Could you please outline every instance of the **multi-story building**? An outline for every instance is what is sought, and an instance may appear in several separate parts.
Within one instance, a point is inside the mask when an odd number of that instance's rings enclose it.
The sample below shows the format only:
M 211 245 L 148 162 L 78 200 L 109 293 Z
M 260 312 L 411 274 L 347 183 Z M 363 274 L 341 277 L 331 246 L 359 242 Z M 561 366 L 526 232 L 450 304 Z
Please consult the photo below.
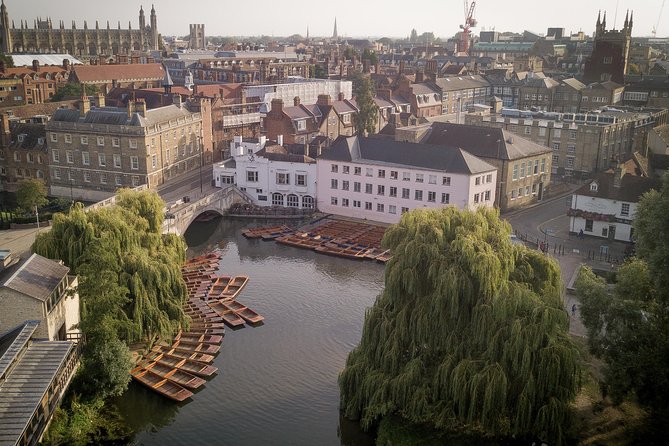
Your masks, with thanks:
M 37 60 L 32 61 L 32 66 L 9 68 L 5 67 L 4 61 L 0 61 L 0 107 L 30 104 L 37 104 L 47 102 L 52 98 L 60 87 L 67 83 L 70 72 L 69 60 L 65 59 L 62 66 L 41 66 Z
M 633 240 L 633 230 L 632 226 L 638 203 L 644 193 L 652 189 L 660 190 L 661 180 L 639 176 L 626 172 L 626 164 L 621 164 L 612 172 L 598 173 L 594 179 L 587 182 L 572 195 L 571 205 L 568 212 L 570 218 L 569 229 L 571 233 L 578 233 L 582 232 L 586 235 L 613 240 L 629 242 Z
M 96 21 L 95 29 L 89 29 L 85 21 L 82 29 L 77 29 L 74 21 L 71 28 L 67 28 L 62 20 L 56 29 L 50 19 L 36 20 L 34 29 L 29 28 L 27 22 L 21 21 L 21 26 L 16 28 L 10 18 L 4 2 L 0 7 L 0 48 L 3 54 L 18 53 L 65 53 L 81 56 L 95 56 L 101 54 L 127 54 L 133 51 L 148 51 L 161 49 L 161 44 L 157 26 L 157 16 L 154 8 L 151 9 L 150 22 L 147 26 L 143 9 L 139 10 L 139 28 L 133 30 L 131 26 L 127 29 L 121 29 L 120 21 L 117 29 L 111 29 L 108 21 L 106 28 L 101 29 Z
M 166 71 L 161 63 L 134 63 L 132 64 L 117 64 L 83 65 L 75 66 L 72 70 L 70 81 L 84 85 L 90 85 L 98 87 L 100 91 L 106 94 L 114 87 L 126 87 L 138 89 L 145 88 L 158 88 L 163 86 L 164 79 L 166 78 Z
M 611 81 L 604 81 L 602 82 L 596 82 L 589 84 L 586 88 L 581 90 L 581 106 L 579 111 L 584 111 L 596 109 L 606 106 L 614 106 L 621 104 L 624 88 L 624 86 Z
M 441 90 L 442 104 L 442 113 L 446 114 L 469 110 L 470 107 L 475 104 L 486 104 L 491 96 L 491 87 L 489 82 L 479 75 L 473 76 L 457 76 L 438 78 L 434 81 Z
M 542 200 L 551 180 L 551 150 L 547 147 L 501 129 L 491 129 L 486 127 L 435 122 L 427 129 L 421 142 L 425 144 L 445 145 L 462 149 L 491 165 L 497 169 L 496 181 L 494 185 L 496 192 L 495 204 L 503 211 L 524 206 Z
M 586 84 L 603 81 L 612 81 L 620 84 L 624 84 L 624 77 L 628 70 L 632 27 L 633 27 L 633 16 L 626 15 L 623 28 L 620 30 L 606 30 L 606 11 L 602 21 L 598 15 L 596 27 L 593 50 L 591 55 L 585 63 L 583 79 Z
M 625 86 L 623 96 L 623 103 L 627 105 L 639 107 L 665 108 L 669 109 L 669 76 L 642 76 L 641 78 L 629 79 Z
M 431 83 L 427 82 L 412 83 L 407 77 L 403 76 L 399 79 L 398 87 L 395 91 L 396 94 L 408 100 L 411 105 L 410 112 L 418 118 L 424 118 L 438 116 L 442 114 L 442 99 L 441 92 L 437 86 Z
M 280 206 L 305 209 L 314 209 L 316 201 L 316 160 L 308 156 L 308 147 L 305 153 L 300 154 L 289 152 L 283 145 L 282 137 L 276 144 L 268 143 L 267 139 L 263 136 L 257 139 L 251 139 L 244 141 L 242 137 L 236 137 L 230 148 L 233 157 L 213 166 L 213 175 L 216 187 L 223 187 L 228 184 L 234 184 L 253 199 L 254 203 L 261 206 Z
M 403 213 L 416 208 L 436 208 L 453 205 L 461 209 L 473 209 L 479 207 L 491 207 L 495 199 L 496 168 L 460 148 L 402 142 L 384 139 L 354 136 L 340 138 L 317 159 L 318 176 L 317 189 L 317 208 L 322 212 L 389 223 L 397 223 Z
M 43 180 L 48 188 L 48 158 L 46 138 L 45 123 L 31 123 L 11 122 L 7 116 L 2 114 L 2 149 L 0 149 L 0 173 L 1 189 L 10 192 L 16 192 L 21 181 L 32 178 Z
M 98 201 L 111 195 L 120 187 L 131 187 L 143 184 L 155 187 L 211 162 L 212 158 L 212 142 L 210 101 L 199 97 L 184 105 L 179 95 L 174 95 L 174 104 L 148 110 L 144 100 L 129 100 L 126 108 L 104 106 L 104 97 L 98 97 L 99 107 L 91 108 L 89 98 L 83 98 L 80 110 L 57 110 L 46 127 L 50 158 L 50 173 L 51 195 L 70 197 L 91 201 Z
M 472 113 L 465 116 L 466 124 L 500 128 L 533 141 L 552 150 L 552 175 L 577 176 L 586 175 L 608 169 L 616 161 L 629 159 L 635 151 L 645 152 L 645 143 L 648 131 L 657 125 L 665 123 L 667 119 L 667 110 L 649 109 L 642 111 L 598 111 L 587 113 L 540 113 L 503 110 L 501 114 Z
M 555 89 L 559 86 L 559 82 L 553 79 L 541 75 L 537 76 L 536 73 L 533 73 L 522 81 L 519 86 L 519 95 L 518 108 L 522 110 L 527 110 L 531 109 L 536 110 L 549 111 L 552 107 L 552 103 Z

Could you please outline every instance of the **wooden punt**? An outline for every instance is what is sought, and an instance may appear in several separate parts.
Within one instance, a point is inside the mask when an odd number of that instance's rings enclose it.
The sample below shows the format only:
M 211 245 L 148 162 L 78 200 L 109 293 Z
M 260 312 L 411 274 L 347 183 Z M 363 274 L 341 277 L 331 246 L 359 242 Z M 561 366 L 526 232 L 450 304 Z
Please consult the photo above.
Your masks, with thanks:
M 193 352 L 190 350 L 186 350 L 179 348 L 174 348 L 167 346 L 162 346 L 158 345 L 153 347 L 152 352 L 147 355 L 147 358 L 151 358 L 154 353 L 164 354 L 168 354 L 183 359 L 189 359 L 204 363 L 210 363 L 214 360 L 215 356 L 197 352 Z
M 131 374 L 134 379 L 148 387 L 157 393 L 172 400 L 179 402 L 183 401 L 193 395 L 192 392 L 169 380 L 161 377 L 158 375 L 148 370 L 139 367 L 132 370 Z
M 209 354 L 217 354 L 220 350 L 220 346 L 216 345 L 200 343 L 193 343 L 191 342 L 178 340 L 173 342 L 172 347 L 176 349 L 176 347 L 192 351 L 193 352 L 197 352 Z
M 236 301 L 228 301 L 226 302 L 222 302 L 222 305 L 242 318 L 249 323 L 254 324 L 258 323 L 264 320 L 264 317 L 260 315 L 256 312 L 244 305 Z
M 190 327 L 188 332 L 184 332 L 185 335 L 190 337 L 191 336 L 212 335 L 216 335 L 222 338 L 225 334 L 225 327 L 219 328 L 208 328 Z
M 159 362 L 147 361 L 142 361 L 137 365 L 151 371 L 162 377 L 171 381 L 187 389 L 194 390 L 206 383 L 204 379 L 191 374 L 183 370 L 177 368 L 173 368 Z
M 236 276 L 232 278 L 224 290 L 220 293 L 219 298 L 225 300 L 230 299 L 234 299 L 238 295 L 248 282 L 249 278 L 248 276 Z
M 217 345 L 222 342 L 223 337 L 218 335 L 195 334 L 189 335 L 181 332 L 173 339 L 176 341 L 180 340 L 185 341 L 197 343 L 213 344 Z
M 168 366 L 177 368 L 198 376 L 210 376 L 218 371 L 217 367 L 195 361 L 194 360 L 184 359 L 166 354 L 162 354 L 160 357 L 156 357 L 155 361 L 160 362 Z
M 192 323 L 224 323 L 223 318 L 222 318 L 218 315 L 215 317 L 199 315 L 189 315 L 190 318 Z
M 221 322 L 216 323 L 212 322 L 191 321 L 189 328 L 190 331 L 200 331 L 204 329 L 225 329 L 225 325 Z
M 229 276 L 219 276 L 216 280 L 212 285 L 209 291 L 208 296 L 211 298 L 217 298 L 224 291 L 231 281 L 233 279 Z
M 379 262 L 384 263 L 385 263 L 391 259 L 392 257 L 392 255 L 388 249 L 380 254 L 377 255 L 375 259 Z
M 242 231 L 242 235 L 247 238 L 262 238 L 264 239 L 267 234 L 271 234 L 275 233 L 279 234 L 281 233 L 285 233 L 293 230 L 284 224 L 279 226 L 270 226 L 262 227 L 248 228 Z
M 239 316 L 226 307 L 219 301 L 212 301 L 207 304 L 222 318 L 225 323 L 234 328 L 235 327 L 244 326 L 244 320 Z

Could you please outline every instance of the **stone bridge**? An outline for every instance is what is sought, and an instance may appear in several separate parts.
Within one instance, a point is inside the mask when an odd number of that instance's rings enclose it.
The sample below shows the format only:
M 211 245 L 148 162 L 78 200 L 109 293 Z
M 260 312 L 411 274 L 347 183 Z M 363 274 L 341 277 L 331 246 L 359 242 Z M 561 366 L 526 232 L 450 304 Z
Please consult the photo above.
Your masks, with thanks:
M 208 211 L 218 213 L 222 215 L 228 210 L 233 203 L 244 202 L 251 203 L 251 199 L 233 185 L 219 189 L 195 201 L 185 202 L 181 200 L 167 206 L 165 220 L 163 224 L 163 233 L 172 233 L 183 235 L 192 222 L 201 214 Z

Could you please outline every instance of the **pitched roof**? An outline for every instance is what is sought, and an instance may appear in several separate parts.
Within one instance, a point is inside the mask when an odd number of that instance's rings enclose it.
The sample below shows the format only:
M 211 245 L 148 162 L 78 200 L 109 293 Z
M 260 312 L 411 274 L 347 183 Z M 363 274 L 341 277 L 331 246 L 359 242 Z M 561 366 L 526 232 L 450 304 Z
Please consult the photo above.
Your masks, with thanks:
M 16 123 L 10 123 L 10 127 L 12 136 L 12 141 L 8 144 L 8 148 L 13 149 L 38 150 L 46 152 L 47 150 L 45 124 L 22 123 L 18 122 Z M 22 135 L 21 141 L 18 137 Z
M 575 78 L 567 78 L 569 79 L 564 79 L 559 82 L 561 83 L 572 88 L 576 90 L 581 90 L 587 86 Z
M 380 138 L 360 137 L 356 136 L 348 137 L 338 137 L 330 148 L 321 155 L 321 159 L 337 161 L 365 163 L 400 166 L 409 166 L 428 170 L 443 171 L 470 175 L 495 170 L 496 168 L 461 149 L 452 147 L 402 142 Z
M 72 67 L 79 82 L 84 83 L 103 83 L 115 81 L 150 80 L 163 80 L 165 76 L 164 68 L 162 64 L 158 63 L 151 63 L 147 64 L 122 64 L 100 65 L 84 65 Z
M 491 84 L 479 74 L 474 76 L 456 76 L 440 78 L 437 78 L 435 82 L 443 91 L 451 91 L 464 89 L 488 87 Z
M 161 107 L 147 110 L 144 117 L 137 112 L 132 113 L 129 118 L 127 108 L 109 107 L 93 108 L 87 112 L 85 116 L 81 118 L 79 110 L 57 110 L 51 121 L 58 122 L 76 122 L 90 124 L 99 124 L 123 126 L 148 127 L 160 123 L 186 116 L 193 114 L 185 108 L 181 108 L 172 104 Z
M 33 254 L 4 282 L 3 286 L 42 301 L 46 301 L 69 271 L 69 268 L 55 261 L 48 259 L 37 254 Z
M 441 122 L 433 122 L 428 136 L 423 142 L 427 144 L 438 144 L 461 148 L 479 157 L 484 158 L 511 160 L 523 158 L 551 152 L 550 148 L 535 143 L 529 140 L 522 138 L 517 135 L 498 128 L 463 125 Z
M 651 129 L 652 132 L 656 133 L 661 140 L 668 146 L 669 146 L 669 124 L 664 124 Z
M 303 154 L 290 153 L 285 147 L 278 145 L 266 145 L 263 149 L 259 150 L 255 155 L 263 157 L 271 161 L 278 161 L 296 163 L 305 163 L 309 164 L 317 162 L 312 158 Z
M 575 191 L 575 194 L 584 196 L 636 203 L 644 193 L 652 189 L 660 190 L 662 183 L 659 179 L 644 177 L 631 174 L 624 174 L 621 180 L 620 187 L 614 187 L 614 181 L 615 173 L 609 172 L 604 172 L 596 175 L 594 179 L 588 182 Z M 591 190 L 591 184 L 595 182 L 597 183 L 596 191 Z
M 37 104 L 33 104 L 11 107 L 4 107 L 0 109 L 1 113 L 6 113 L 13 117 L 22 118 L 29 118 L 40 115 L 50 116 L 57 110 L 62 108 L 67 109 L 75 109 L 79 100 L 67 100 L 69 101 L 52 102 Z

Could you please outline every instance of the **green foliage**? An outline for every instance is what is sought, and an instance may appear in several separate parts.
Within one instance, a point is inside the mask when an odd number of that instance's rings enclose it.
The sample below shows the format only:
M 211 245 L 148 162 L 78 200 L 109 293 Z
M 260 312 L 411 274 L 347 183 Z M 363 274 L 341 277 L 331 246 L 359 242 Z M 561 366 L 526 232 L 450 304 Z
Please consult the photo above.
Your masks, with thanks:
M 378 61 L 378 57 L 375 51 L 373 51 L 367 48 L 366 47 L 363 51 L 362 58 L 363 60 L 367 59 L 371 65 L 375 65 Z
M 0 53 L 0 60 L 1 60 L 5 63 L 5 67 L 8 68 L 12 68 L 14 67 L 13 58 L 9 55 L 5 55 L 7 54 Z
M 313 69 L 311 73 L 312 77 L 320 79 L 327 79 L 328 77 L 327 66 L 326 68 L 323 64 L 317 63 L 319 64 L 311 65 Z
M 375 133 L 378 116 L 378 107 L 374 101 L 375 92 L 374 85 L 369 76 L 358 74 L 353 79 L 353 92 L 359 109 L 358 113 L 354 115 L 354 123 L 357 135 L 362 135 L 366 132 L 370 134 Z
M 537 436 L 557 444 L 562 443 L 569 404 L 576 392 L 579 378 L 578 351 L 568 335 L 568 316 L 562 307 L 560 275 L 556 262 L 510 242 L 510 228 L 493 210 L 463 211 L 449 207 L 437 210 L 416 210 L 403 215 L 400 223 L 387 230 L 382 244 L 393 251 L 393 259 L 386 265 L 384 292 L 366 314 L 361 342 L 349 355 L 345 368 L 340 375 L 341 405 L 347 418 L 360 419 L 365 430 L 384 416 L 396 414 L 413 423 L 422 423 L 438 429 L 491 436 Z
M 17 203 L 19 207 L 23 212 L 28 213 L 35 212 L 35 208 L 40 208 L 48 204 L 47 193 L 47 189 L 45 183 L 39 179 L 26 179 L 19 182 L 18 188 L 16 194 Z
M 359 52 L 352 47 L 347 45 L 344 50 L 344 56 L 345 60 L 351 60 L 355 57 L 359 57 Z
M 73 82 L 69 82 L 59 87 L 58 87 L 57 91 L 51 99 L 51 102 L 56 102 L 64 100 L 68 98 L 80 98 L 83 93 L 82 84 Z M 100 92 L 99 88 L 95 85 L 86 85 L 85 89 L 86 95 L 94 95 Z
M 101 336 L 102 330 L 86 344 L 86 346 L 81 365 L 81 389 L 88 395 L 96 395 L 104 399 L 108 397 L 121 395 L 125 390 L 131 378 L 129 372 L 133 365 L 130 353 L 127 346 L 110 332 L 108 337 Z

